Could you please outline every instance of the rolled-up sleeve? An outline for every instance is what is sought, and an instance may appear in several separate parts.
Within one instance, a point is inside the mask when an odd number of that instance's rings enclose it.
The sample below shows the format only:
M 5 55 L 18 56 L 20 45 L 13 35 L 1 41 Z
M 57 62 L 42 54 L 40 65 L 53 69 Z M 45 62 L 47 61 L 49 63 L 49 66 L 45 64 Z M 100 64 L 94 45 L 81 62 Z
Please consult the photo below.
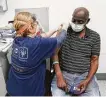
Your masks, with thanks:
M 67 33 L 67 31 L 66 30 L 62 30 L 59 36 L 55 38 L 57 38 L 57 47 L 61 46 L 62 42 L 66 39 Z
M 92 53 L 91 51 L 92 56 L 95 55 L 99 56 L 100 54 L 100 43 L 101 45 L 100 35 L 98 33 L 95 39 L 94 44 L 92 46 Z

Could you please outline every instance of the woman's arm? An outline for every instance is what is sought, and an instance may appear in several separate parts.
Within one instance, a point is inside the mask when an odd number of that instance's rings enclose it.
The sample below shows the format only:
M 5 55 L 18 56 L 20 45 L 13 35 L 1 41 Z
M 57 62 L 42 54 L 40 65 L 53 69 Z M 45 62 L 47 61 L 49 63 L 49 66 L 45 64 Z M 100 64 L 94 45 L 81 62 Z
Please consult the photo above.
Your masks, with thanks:
M 55 37 L 59 35 L 62 31 L 63 29 L 66 30 L 65 25 L 61 24 L 58 28 L 48 32 L 45 32 L 41 33 L 41 36 L 44 37 Z
M 44 32 L 44 30 L 40 24 L 38 23 L 40 22 L 37 22 L 37 26 L 36 31 L 37 33 L 40 32 L 40 36 L 47 38 L 52 36 L 57 30 L 58 29 L 54 29 L 48 32 Z
M 41 33 L 41 36 L 44 37 L 50 37 L 57 31 L 55 30 L 53 31 L 45 32 Z

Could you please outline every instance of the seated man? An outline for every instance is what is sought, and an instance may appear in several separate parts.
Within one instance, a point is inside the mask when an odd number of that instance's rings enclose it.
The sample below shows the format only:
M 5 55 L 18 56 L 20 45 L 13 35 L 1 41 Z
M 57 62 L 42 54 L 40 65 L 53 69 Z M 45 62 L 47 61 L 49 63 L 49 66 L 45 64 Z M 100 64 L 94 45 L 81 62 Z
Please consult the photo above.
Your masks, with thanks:
M 99 91 L 99 87 L 96 79 L 95 74 L 98 68 L 99 63 L 100 45 L 100 37 L 98 33 L 88 28 L 87 27 L 86 25 L 89 21 L 89 11 L 85 8 L 81 7 L 76 9 L 75 10 L 73 14 L 71 25 L 68 27 L 67 34 L 65 41 L 64 41 L 59 53 L 59 60 L 57 55 L 56 54 L 53 58 L 53 63 L 55 71 L 55 75 L 52 81 L 51 87 L 52 95 L 55 96 L 64 96 L 68 95 L 87 96 L 98 96 L 100 95 Z

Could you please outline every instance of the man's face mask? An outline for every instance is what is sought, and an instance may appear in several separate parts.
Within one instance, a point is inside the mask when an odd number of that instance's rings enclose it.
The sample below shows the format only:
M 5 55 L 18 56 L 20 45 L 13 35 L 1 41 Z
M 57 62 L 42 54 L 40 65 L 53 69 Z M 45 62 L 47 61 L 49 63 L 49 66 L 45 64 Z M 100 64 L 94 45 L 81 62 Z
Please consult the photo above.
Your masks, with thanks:
M 84 29 L 87 22 L 87 20 L 81 20 L 73 18 L 72 19 L 71 26 L 73 30 L 73 31 L 78 32 L 80 32 Z
M 85 28 L 85 24 L 76 24 L 72 22 L 71 25 L 71 26 L 74 32 L 75 31 L 76 32 L 80 32 Z

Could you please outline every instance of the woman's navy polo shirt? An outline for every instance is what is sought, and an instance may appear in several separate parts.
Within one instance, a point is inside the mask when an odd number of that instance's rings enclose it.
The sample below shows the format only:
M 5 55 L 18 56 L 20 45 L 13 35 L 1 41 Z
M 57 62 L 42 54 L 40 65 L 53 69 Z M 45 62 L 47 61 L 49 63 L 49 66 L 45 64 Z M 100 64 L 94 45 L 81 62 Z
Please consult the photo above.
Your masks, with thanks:
M 47 58 L 53 55 L 54 52 L 57 46 L 57 39 L 55 38 L 47 38 L 37 37 L 33 38 L 27 37 L 16 37 L 14 40 L 13 46 L 12 49 L 12 53 L 11 58 L 12 62 L 11 63 L 11 67 L 9 73 L 9 77 L 7 83 L 7 90 L 10 95 L 15 96 L 43 96 L 45 91 L 44 84 L 46 67 L 44 61 Z

